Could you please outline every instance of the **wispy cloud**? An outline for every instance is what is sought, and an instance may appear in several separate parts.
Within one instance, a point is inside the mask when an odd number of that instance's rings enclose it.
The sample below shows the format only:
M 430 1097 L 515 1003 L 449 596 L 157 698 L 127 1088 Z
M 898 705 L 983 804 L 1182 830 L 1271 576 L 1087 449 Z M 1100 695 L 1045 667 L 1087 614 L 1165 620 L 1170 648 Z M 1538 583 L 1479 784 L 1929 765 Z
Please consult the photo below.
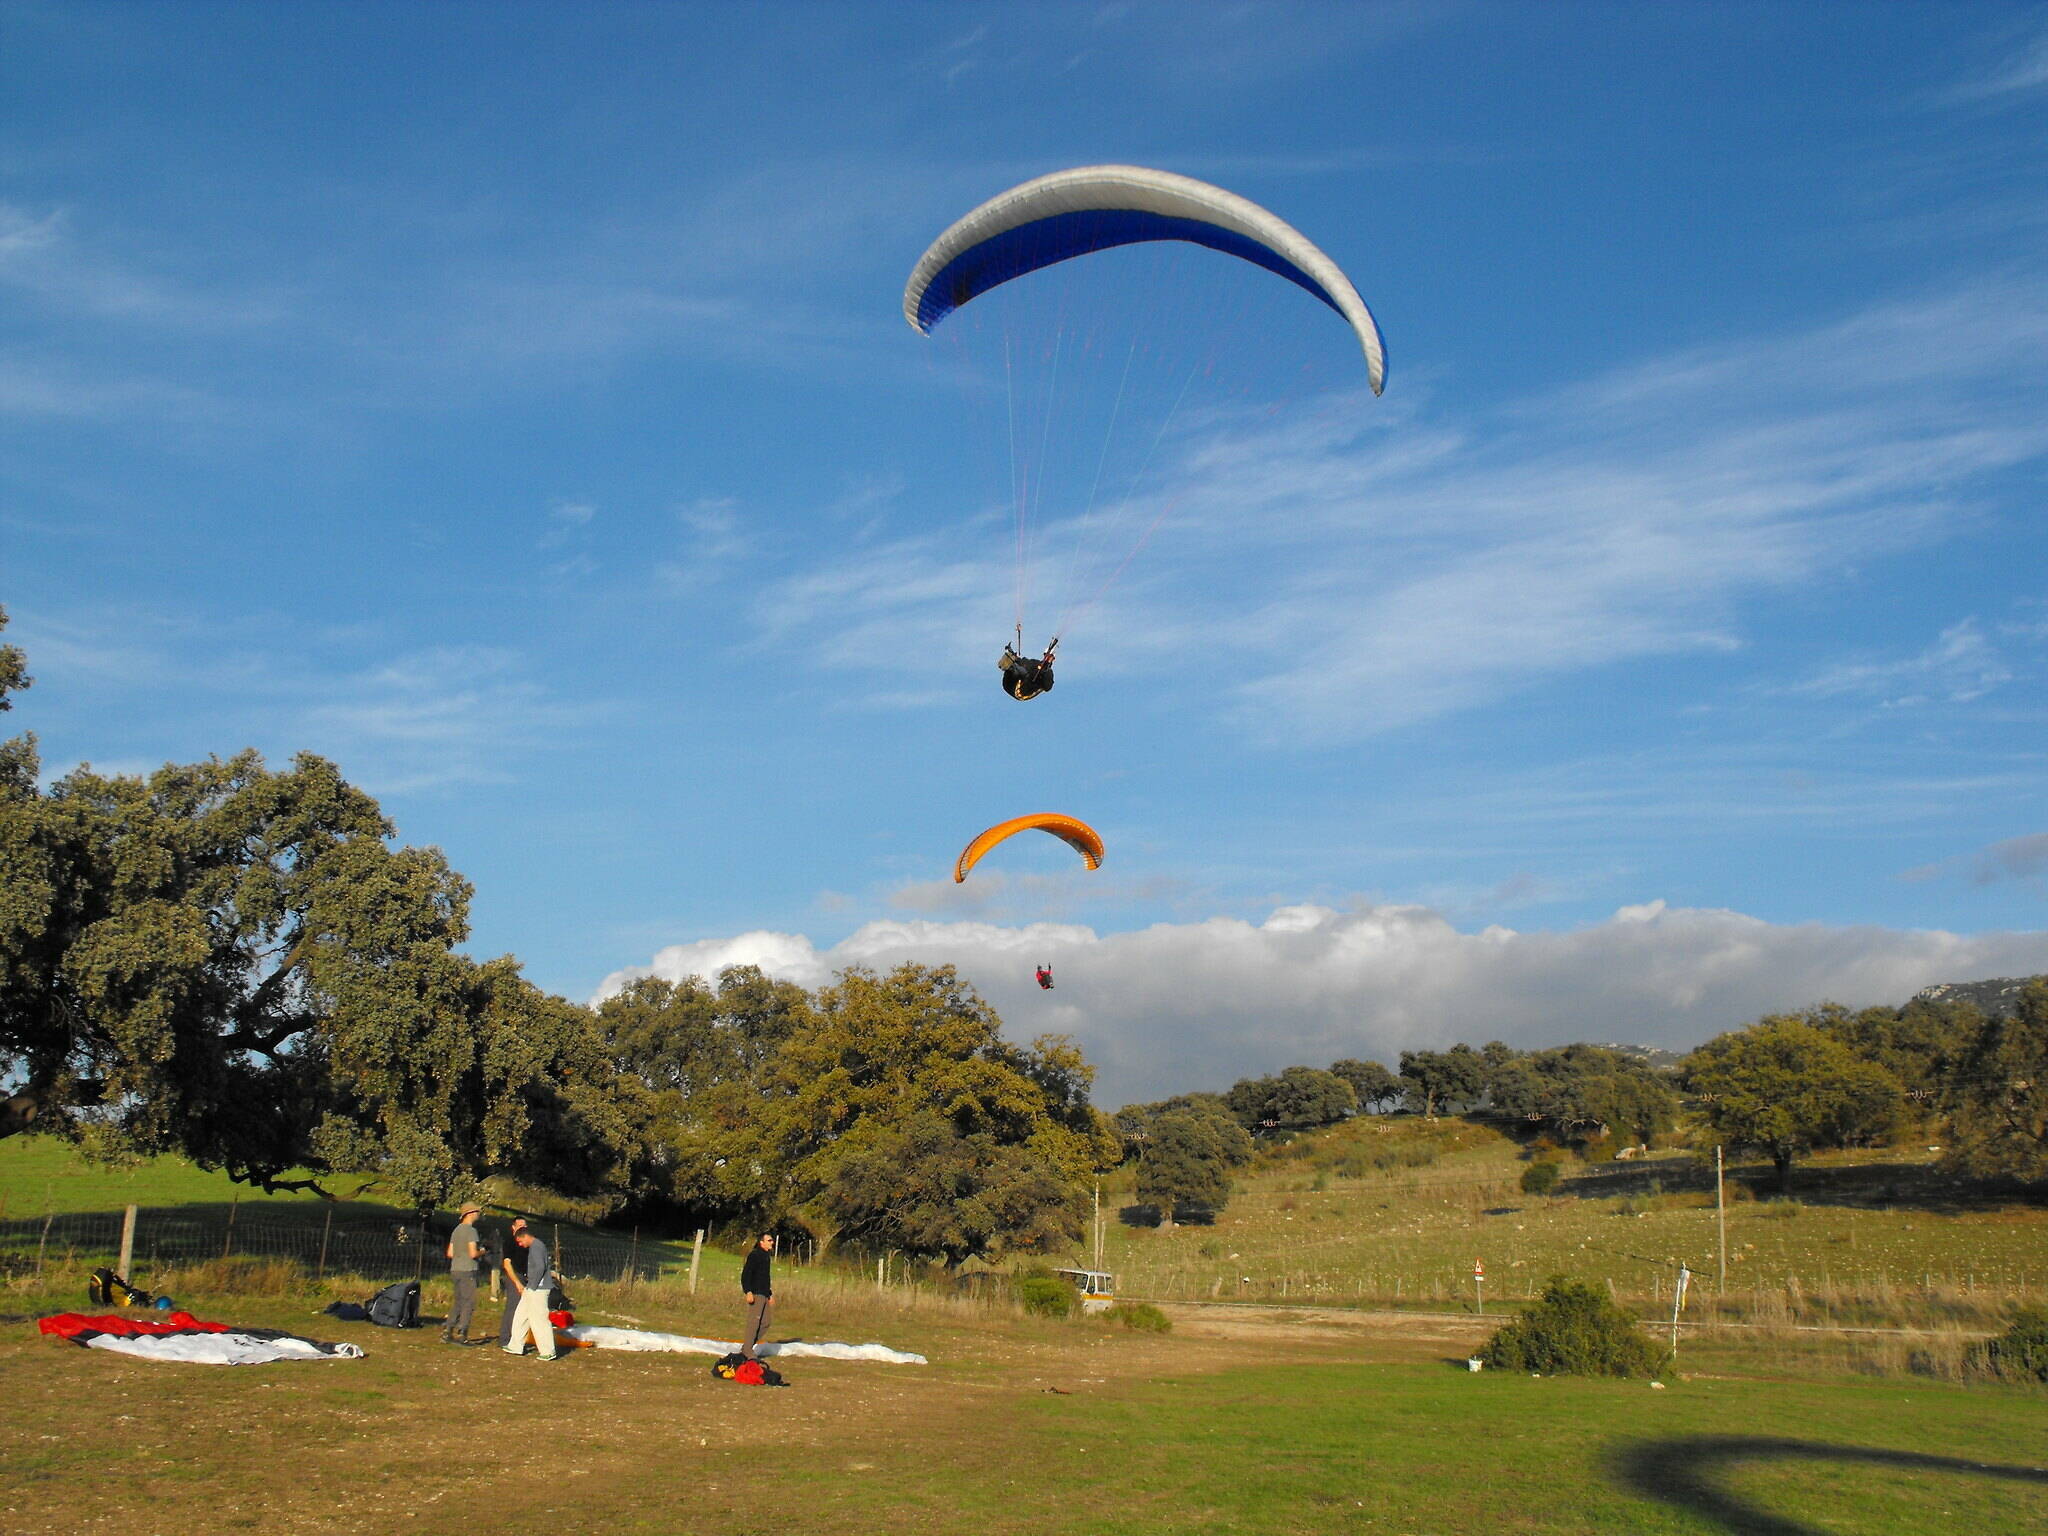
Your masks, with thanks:
M 335 664 L 319 637 L 286 637 L 275 620 L 256 616 L 231 625 L 127 609 L 87 618 L 48 620 L 31 611 L 9 631 L 29 652 L 45 696 L 36 702 L 105 713 L 123 723 L 119 733 L 70 726 L 67 741 L 118 741 L 108 756 L 133 761 L 137 740 L 186 740 L 195 721 L 205 722 L 204 752 L 255 744 L 279 762 L 304 749 L 334 759 L 351 779 L 377 794 L 438 792 L 465 785 L 512 782 L 535 756 L 572 747 L 614 712 L 605 699 L 566 699 L 535 677 L 529 657 L 499 646 L 451 646 L 405 650 L 368 664 Z M 176 722 L 157 716 L 159 701 L 170 694 L 178 699 Z M 351 650 L 367 649 L 374 637 L 337 636 Z
M 1855 694 L 1879 700 L 1885 708 L 1908 708 L 1935 703 L 1965 703 L 1981 697 L 2016 677 L 2013 667 L 1973 617 L 1946 628 L 1935 643 L 1914 656 L 1888 661 L 1871 661 L 1839 664 L 1788 688 L 1789 692 L 1820 696 Z
M 1108 935 L 1074 924 L 899 920 L 871 922 L 828 949 L 802 935 L 764 931 L 675 945 L 605 979 L 600 997 L 640 975 L 712 975 L 729 964 L 752 964 L 811 987 L 849 964 L 953 963 L 991 999 L 1017 1037 L 1053 1028 L 1074 1034 L 1100 1069 L 1096 1102 L 1107 1105 L 1199 1088 L 1223 1088 L 1238 1077 L 1357 1055 L 1394 1062 L 1400 1050 L 1496 1037 L 1526 1048 L 1581 1039 L 1621 1039 L 1682 1049 L 1769 1012 L 1830 1000 L 1853 1006 L 1902 1001 L 1933 982 L 2048 969 L 2048 932 L 1985 934 L 1767 922 L 1735 911 L 1673 908 L 1650 900 L 1619 909 L 1605 921 L 1562 932 L 1462 931 L 1432 909 L 1410 906 L 1280 907 L 1257 924 L 1226 916 Z M 1050 961 L 1061 980 L 1053 995 L 1036 990 L 1030 967 Z
M 1986 886 L 2010 880 L 2035 881 L 2048 874 L 2048 832 L 2018 836 L 1997 842 L 1974 853 L 1908 870 L 1902 877 L 1909 880 L 1924 880 L 1961 874 L 1975 885 Z
M 1983 101 L 2048 89 L 2048 31 L 2017 41 L 1998 62 L 1979 75 L 1956 86 L 1950 98 L 1957 101 Z
M 1874 308 L 1818 330 L 1670 356 L 1555 391 L 1489 416 L 1455 419 L 1427 395 L 1390 410 L 1344 395 L 1280 420 L 1214 414 L 1170 445 L 1171 531 L 1147 562 L 1147 584 L 1126 588 L 1091 649 L 1150 660 L 1196 642 L 1230 654 L 1235 716 L 1249 733 L 1276 739 L 1341 741 L 1498 700 L 1538 679 L 1652 656 L 1739 650 L 1746 642 L 1745 607 L 1766 595 L 1947 537 L 1973 520 L 1972 484 L 2048 451 L 2048 423 L 2033 404 L 2048 385 L 2048 287 L 2014 278 Z M 989 612 L 1011 580 L 1004 552 L 978 534 L 903 539 L 785 579 L 762 605 L 767 632 L 811 644 L 822 627 L 855 639 L 872 663 L 924 678 L 985 646 Z M 1915 666 L 1954 695 L 1995 685 L 2001 672 L 1985 636 L 1966 623 Z M 1047 548 L 1073 541 L 1071 521 L 1045 530 Z M 1199 639 L 1171 620 L 1175 611 L 1203 615 Z M 1203 580 L 1243 597 L 1219 606 Z

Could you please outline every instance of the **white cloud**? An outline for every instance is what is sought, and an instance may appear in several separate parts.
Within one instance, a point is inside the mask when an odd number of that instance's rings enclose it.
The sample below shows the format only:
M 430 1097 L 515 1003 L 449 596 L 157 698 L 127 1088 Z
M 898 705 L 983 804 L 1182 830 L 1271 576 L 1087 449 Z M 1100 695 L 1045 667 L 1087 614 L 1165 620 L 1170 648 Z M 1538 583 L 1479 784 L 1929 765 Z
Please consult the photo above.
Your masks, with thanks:
M 1659 899 L 1622 908 L 1604 922 L 1565 932 L 1462 931 L 1427 907 L 1383 905 L 1344 911 L 1309 904 L 1276 908 L 1261 924 L 1226 916 L 1105 935 L 1081 925 L 892 920 L 872 922 L 825 950 L 801 934 L 757 932 L 666 947 L 645 964 L 606 977 L 600 998 L 638 976 L 714 975 L 727 964 L 751 964 L 813 988 L 847 965 L 956 964 L 1000 1011 L 1013 1038 L 1060 1030 L 1074 1035 L 1100 1070 L 1095 1099 L 1105 1106 L 1199 1088 L 1223 1088 L 1239 1077 L 1358 1055 L 1393 1063 L 1401 1050 L 1499 1038 L 1523 1047 L 1608 1038 L 1682 1048 L 1767 1013 L 1831 999 L 1850 1006 L 1900 1002 L 1930 983 L 2048 970 L 2048 932 L 1978 934 L 1817 924 L 1780 925 L 1728 910 L 1671 908 Z M 1031 967 L 1051 962 L 1059 985 L 1050 995 L 1035 988 Z

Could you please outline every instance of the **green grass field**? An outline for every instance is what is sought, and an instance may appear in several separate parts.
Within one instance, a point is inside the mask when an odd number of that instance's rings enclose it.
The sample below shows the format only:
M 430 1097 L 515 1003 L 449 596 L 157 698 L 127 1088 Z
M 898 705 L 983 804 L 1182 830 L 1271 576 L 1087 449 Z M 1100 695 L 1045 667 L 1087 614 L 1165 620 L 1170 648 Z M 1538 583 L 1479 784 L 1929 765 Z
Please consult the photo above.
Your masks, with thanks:
M 787 1392 L 713 1382 L 705 1358 L 577 1352 L 551 1366 L 321 1316 L 350 1283 L 248 1258 L 178 1270 L 179 1302 L 203 1316 L 361 1342 L 366 1359 L 237 1369 L 148 1364 L 41 1338 L 32 1317 L 77 1306 L 76 1272 L 15 1270 L 0 1286 L 0 1536 L 97 1529 L 167 1536 L 228 1531 L 397 1533 L 480 1514 L 559 1533 L 1077 1533 L 1661 1533 L 1903 1536 L 1954 1529 L 1994 1535 L 2048 1528 L 2048 1389 L 1935 1377 L 1963 1356 L 1956 1338 L 1842 1339 L 1778 1329 L 1690 1332 L 1665 1386 L 1471 1373 L 1461 1363 L 1493 1325 L 1488 1319 L 1323 1309 L 1345 1282 L 1388 1276 L 1409 1302 L 1435 1272 L 1454 1297 L 1474 1236 L 1520 1226 L 1528 1260 L 1589 1262 L 1609 1231 L 1694 1234 L 1702 1217 L 1695 1190 L 1520 1198 L 1514 1147 L 1483 1127 L 1346 1126 L 1305 1151 L 1264 1161 L 1216 1226 L 1160 1231 L 1109 1223 L 1127 1293 L 1182 1277 L 1257 1272 L 1300 1308 L 1170 1305 L 1172 1334 L 1136 1335 L 1097 1320 L 1041 1320 L 933 1283 L 877 1289 L 862 1269 L 781 1264 L 774 1336 L 875 1340 L 928 1355 L 926 1368 L 791 1360 Z M 1923 1192 L 1916 1208 L 1851 1203 L 1841 1189 L 1877 1175 L 1865 1161 L 1831 1174 L 1839 1201 L 1780 1215 L 1745 1201 L 1730 1229 L 1794 1273 L 1883 1240 L 1895 1265 L 1935 1239 L 2003 1233 L 1985 1252 L 2041 1256 L 2041 1212 Z M 95 1169 L 49 1142 L 0 1142 L 0 1192 L 9 1214 L 189 1200 L 218 1209 L 224 1182 L 167 1160 L 135 1169 Z M 736 1256 L 711 1253 L 694 1295 L 680 1282 L 576 1286 L 584 1320 L 720 1337 L 737 1327 Z M 1444 1141 L 1440 1159 L 1348 1178 L 1314 1166 L 1362 1138 Z M 1626 1166 L 1583 1175 L 1640 1182 L 1656 1173 Z M 446 1304 L 446 1280 L 429 1280 L 428 1318 Z M 1494 1201 L 1539 1220 L 1486 1215 Z M 1985 1293 L 1984 1317 L 2011 1299 Z
M 1578 1533 L 2015 1533 L 2048 1527 L 2048 1392 L 1811 1372 L 1792 1354 L 1759 1368 L 1703 1348 L 1666 1386 L 1466 1373 L 1457 1362 L 1483 1330 L 1305 1335 L 1287 1320 L 1219 1336 L 1192 1312 L 1165 1338 L 807 1285 L 801 1271 L 786 1280 L 778 1336 L 874 1338 L 929 1355 L 927 1368 L 791 1360 L 789 1391 L 748 1390 L 712 1381 L 703 1358 L 577 1352 L 552 1365 L 309 1316 L 304 1298 L 213 1298 L 210 1309 L 241 1322 L 358 1339 L 370 1352 L 358 1361 L 232 1369 L 147 1364 L 44 1340 L 22 1322 L 0 1329 L 0 1388 L 10 1405 L 0 1451 L 0 1532 L 411 1531 L 467 1509 L 561 1533 L 945 1532 L 1088 1533 Z M 736 1299 L 647 1287 L 596 1295 L 586 1317 L 702 1333 L 737 1320 Z

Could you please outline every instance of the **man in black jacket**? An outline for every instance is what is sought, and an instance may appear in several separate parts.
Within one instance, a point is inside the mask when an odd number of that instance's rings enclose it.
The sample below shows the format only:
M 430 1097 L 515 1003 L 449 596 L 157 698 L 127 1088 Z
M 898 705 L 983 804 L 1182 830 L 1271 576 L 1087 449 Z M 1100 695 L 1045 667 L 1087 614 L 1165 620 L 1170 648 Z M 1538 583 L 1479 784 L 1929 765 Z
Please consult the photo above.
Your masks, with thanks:
M 773 1232 L 763 1232 L 743 1263 L 740 1283 L 747 1302 L 746 1327 L 739 1353 L 753 1359 L 773 1304 L 771 1266 L 776 1240 Z

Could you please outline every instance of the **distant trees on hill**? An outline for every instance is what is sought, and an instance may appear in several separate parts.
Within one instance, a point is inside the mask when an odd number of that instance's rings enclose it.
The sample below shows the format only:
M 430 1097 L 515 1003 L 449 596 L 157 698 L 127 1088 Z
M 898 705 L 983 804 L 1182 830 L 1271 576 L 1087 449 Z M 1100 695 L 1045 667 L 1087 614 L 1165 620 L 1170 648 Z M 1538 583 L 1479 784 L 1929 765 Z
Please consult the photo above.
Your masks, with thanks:
M 1404 1086 L 1400 1078 L 1377 1061 L 1348 1059 L 1333 1063 L 1329 1070 L 1350 1084 L 1360 1108 L 1369 1110 L 1389 1108 L 1402 1097 Z
M 1269 1077 L 1241 1080 L 1224 1096 L 1228 1108 L 1245 1127 L 1304 1129 L 1338 1122 L 1356 1112 L 1360 1104 L 1352 1085 L 1336 1072 L 1296 1066 Z

